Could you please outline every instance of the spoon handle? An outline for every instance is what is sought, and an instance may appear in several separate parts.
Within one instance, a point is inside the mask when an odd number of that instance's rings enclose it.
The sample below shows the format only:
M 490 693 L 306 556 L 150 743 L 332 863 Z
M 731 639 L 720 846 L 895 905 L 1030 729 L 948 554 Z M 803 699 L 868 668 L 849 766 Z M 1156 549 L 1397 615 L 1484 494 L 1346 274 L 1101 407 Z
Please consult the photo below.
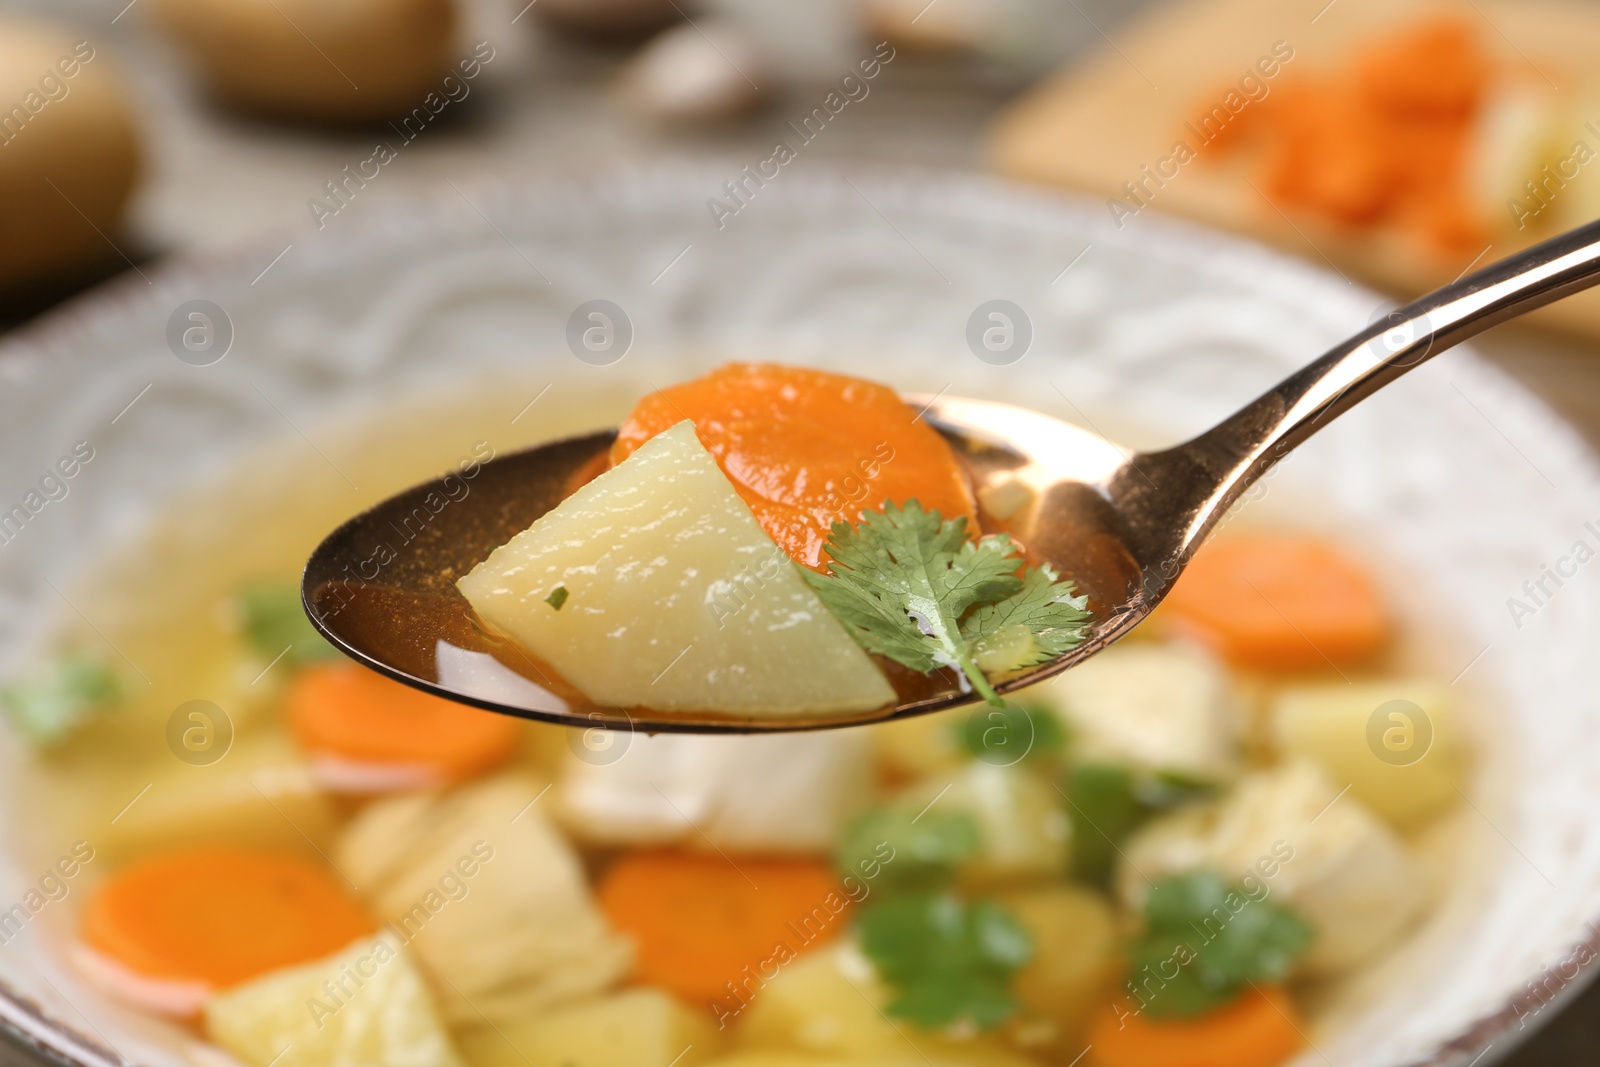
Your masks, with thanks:
M 1495 325 L 1600 282 L 1600 221 L 1560 235 L 1464 277 L 1397 310 L 1333 348 L 1203 434 L 1170 450 L 1133 456 L 1107 487 L 1131 522 L 1130 536 L 1151 553 L 1142 558 L 1164 560 L 1153 580 L 1161 585 L 1175 576 L 1227 507 L 1280 459 L 1336 417 L 1425 360 Z

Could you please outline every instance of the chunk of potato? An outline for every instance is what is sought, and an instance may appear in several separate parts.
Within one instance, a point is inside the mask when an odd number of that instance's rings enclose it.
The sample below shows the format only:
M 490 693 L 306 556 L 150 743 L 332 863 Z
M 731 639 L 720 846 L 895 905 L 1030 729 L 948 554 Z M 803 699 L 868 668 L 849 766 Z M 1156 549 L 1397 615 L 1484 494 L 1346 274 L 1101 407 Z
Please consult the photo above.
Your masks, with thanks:
M 205 1010 L 206 1036 L 250 1067 L 430 1067 L 458 1067 L 461 1063 L 431 1002 L 426 985 L 399 942 L 391 933 L 360 939 L 333 957 L 276 971 L 212 997 Z
M 92 839 L 112 858 L 131 857 L 169 846 L 203 844 L 261 845 L 307 851 L 314 856 L 330 842 L 338 824 L 331 802 L 318 786 L 309 766 L 281 736 L 238 740 L 224 757 L 209 765 L 193 766 L 169 759 L 145 780 L 149 787 L 109 825 L 97 831 Z M 131 798 L 140 787 L 134 784 L 124 791 Z
M 636 988 L 595 1000 L 576 1003 L 545 1014 L 467 1030 L 459 1035 L 458 1043 L 469 1067 L 669 1067 L 696 1067 L 717 1055 L 722 1038 L 709 1011 L 692 1008 L 660 989 Z
M 1057 885 L 1007 893 L 1000 901 L 1025 926 L 1033 941 L 1033 959 L 1014 978 L 1013 989 L 1024 1009 L 1006 1030 L 1013 1041 L 1023 1048 L 1069 1059 L 1081 1050 L 1091 1010 L 1105 1002 L 1104 994 L 1120 972 L 1119 939 L 1112 909 L 1103 895 L 1076 885 Z
M 1027 1064 L 992 1034 L 960 1040 L 919 1030 L 910 1023 L 892 1020 L 883 1011 L 891 997 L 872 966 L 852 942 L 804 954 L 782 967 L 775 978 L 753 990 L 746 1006 L 724 1018 L 752 1067 L 770 1062 L 777 1067 L 790 1055 L 796 1064 L 861 1065 L 961 1064 L 976 1067 L 1013 1067 Z M 746 1058 L 736 1057 L 727 1063 L 746 1064 Z
M 871 739 L 878 765 L 890 774 L 905 778 L 917 778 L 956 771 L 971 758 L 961 743 L 959 733 L 973 712 L 965 707 L 948 711 L 893 720 L 864 728 Z
M 1274 742 L 1285 755 L 1309 759 L 1321 765 L 1335 781 L 1350 783 L 1351 795 L 1398 828 L 1412 828 L 1459 799 L 1453 781 L 1460 775 L 1459 752 L 1451 705 L 1444 685 L 1418 679 L 1388 679 L 1369 682 L 1303 685 L 1282 689 L 1271 703 L 1270 722 Z
M 1036 1067 L 1036 1062 L 1001 1048 L 969 1048 L 963 1051 L 937 1050 L 924 1054 L 880 1055 L 869 1057 L 833 1057 L 779 1050 L 747 1050 L 715 1061 L 706 1067 Z
M 594 479 L 492 554 L 457 583 L 480 617 L 547 662 L 593 701 L 606 705 L 772 717 L 871 710 L 892 703 L 895 694 L 881 672 L 815 594 L 785 553 L 768 537 L 686 421 L 656 437 L 618 466 Z M 558 609 L 549 600 L 558 588 L 567 592 Z

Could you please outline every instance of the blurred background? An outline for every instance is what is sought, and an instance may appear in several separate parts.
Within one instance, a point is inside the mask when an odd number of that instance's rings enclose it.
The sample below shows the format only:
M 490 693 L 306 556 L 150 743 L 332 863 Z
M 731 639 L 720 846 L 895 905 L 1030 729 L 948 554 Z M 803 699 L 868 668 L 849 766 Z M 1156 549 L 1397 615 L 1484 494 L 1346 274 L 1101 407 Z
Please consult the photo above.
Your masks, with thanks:
M 1267 241 L 1379 293 L 1374 320 L 1402 301 L 1600 213 L 1600 93 L 1592 58 L 1600 46 L 1600 2 L 1340 0 L 508 0 L 0 0 L 0 330 L 23 328 L 114 277 L 225 246 L 256 251 L 263 275 L 317 231 L 424 196 L 461 197 L 471 181 L 715 156 L 743 177 L 706 205 L 711 218 L 739 211 L 778 170 L 847 161 L 984 171 L 1079 192 L 1122 227 L 1173 214 Z M 1483 339 L 1479 347 L 1600 444 L 1600 297 L 1593 292 Z M 1515 1065 L 1592 1063 L 1600 1029 L 1600 995 L 1591 989 L 1510 1060 Z

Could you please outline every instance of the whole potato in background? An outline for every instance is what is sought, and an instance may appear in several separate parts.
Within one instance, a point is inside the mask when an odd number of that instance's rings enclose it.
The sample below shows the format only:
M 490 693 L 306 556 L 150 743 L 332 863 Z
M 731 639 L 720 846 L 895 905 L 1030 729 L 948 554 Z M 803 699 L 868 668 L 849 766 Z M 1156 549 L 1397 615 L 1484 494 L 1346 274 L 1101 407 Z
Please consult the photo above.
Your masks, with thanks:
M 431 90 L 436 90 L 455 57 L 456 11 L 452 0 L 153 0 L 153 17 L 182 50 L 215 97 L 235 106 L 284 117 L 335 122 L 385 119 L 410 111 Z
M 68 31 L 41 23 L 0 17 L 0 206 L 0 288 L 61 276 L 118 256 L 114 246 L 120 218 L 138 177 L 140 152 L 128 91 L 106 55 Z

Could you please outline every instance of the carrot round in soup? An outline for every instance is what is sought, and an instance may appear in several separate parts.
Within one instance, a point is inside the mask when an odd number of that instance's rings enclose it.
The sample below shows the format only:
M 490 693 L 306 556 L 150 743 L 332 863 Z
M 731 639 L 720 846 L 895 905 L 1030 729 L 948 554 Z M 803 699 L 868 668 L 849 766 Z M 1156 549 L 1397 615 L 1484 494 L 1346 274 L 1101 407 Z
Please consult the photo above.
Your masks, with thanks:
M 273 970 L 327 956 L 375 928 L 359 904 L 322 867 L 291 853 L 236 847 L 195 847 L 153 855 L 120 870 L 96 890 L 82 912 L 82 938 L 88 948 L 138 976 L 150 979 L 198 983 L 213 989 L 223 989 Z
M 714 457 L 764 529 L 798 564 L 823 571 L 829 530 L 836 521 L 857 522 L 864 511 L 881 510 L 886 500 L 901 504 L 914 499 L 947 519 L 965 516 L 970 534 L 979 532 L 971 485 L 948 443 L 890 388 L 855 378 L 811 369 L 771 364 L 728 364 L 699 379 L 659 390 L 640 401 L 621 428 L 610 457 L 614 467 L 651 438 L 686 419 L 694 423 L 699 440 Z
M 829 866 L 816 860 L 771 856 L 728 856 L 667 851 L 643 851 L 622 856 L 604 875 L 597 892 L 600 906 L 615 928 L 636 942 L 638 977 L 692 1001 L 731 1001 L 753 968 L 781 965 L 805 950 L 833 939 L 849 921 L 848 900 Z
M 1159 609 L 1169 629 L 1203 643 L 1234 664 L 1255 669 L 1293 671 L 1335 668 L 1367 659 L 1384 647 L 1392 630 L 1387 607 L 1367 569 L 1341 549 L 1319 538 L 1294 534 L 1234 536 L 1209 543 L 1198 551 Z
M 1097 1067 L 1279 1067 L 1305 1044 L 1294 1003 L 1280 987 L 1252 987 L 1231 1004 L 1215 1012 L 1194 1018 L 1152 1020 L 1124 1003 L 1099 1014 L 1090 1032 L 1091 1062 Z
M 286 718 L 290 733 L 307 753 L 368 766 L 412 768 L 429 781 L 450 782 L 470 778 L 503 763 L 514 754 L 523 732 L 517 719 L 468 707 L 414 689 L 350 662 L 337 662 L 304 669 L 294 680 L 287 695 Z

